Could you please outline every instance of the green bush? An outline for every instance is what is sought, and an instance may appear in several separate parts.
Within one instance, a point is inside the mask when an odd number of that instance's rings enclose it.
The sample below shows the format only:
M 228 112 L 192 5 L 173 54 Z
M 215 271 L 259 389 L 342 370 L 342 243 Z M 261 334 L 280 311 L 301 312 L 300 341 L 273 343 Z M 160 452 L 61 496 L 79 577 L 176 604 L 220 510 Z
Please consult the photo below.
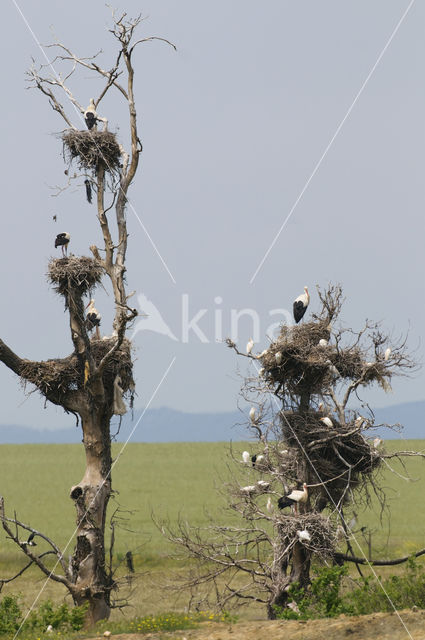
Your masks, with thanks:
M 18 601 L 18 597 L 12 596 L 5 596 L 0 602 L 0 635 L 7 635 L 14 634 L 19 628 L 22 618 L 22 613 Z
M 83 627 L 85 614 L 87 610 L 87 605 L 78 607 L 69 607 L 66 603 L 56 606 L 49 600 L 41 603 L 37 609 L 32 610 L 24 622 L 24 616 L 20 602 L 20 596 L 10 595 L 3 598 L 0 602 L 0 636 L 5 636 L 9 637 L 17 631 L 22 624 L 22 632 L 45 632 L 48 626 L 51 625 L 53 629 L 64 632 L 71 631 L 78 631 Z
M 318 569 L 316 574 L 312 579 L 308 590 L 300 589 L 297 583 L 292 584 L 289 590 L 289 600 L 296 603 L 299 613 L 289 608 L 275 607 L 277 617 L 283 619 L 302 619 L 334 617 L 343 613 L 351 613 L 352 609 L 349 603 L 345 603 L 340 593 L 342 579 L 347 573 L 347 567 L 333 566 Z
M 277 618 L 290 619 L 303 619 L 333 617 L 343 613 L 347 615 L 364 615 L 381 611 L 386 612 L 416 606 L 421 609 L 425 609 L 425 569 L 412 557 L 407 563 L 404 573 L 377 580 L 374 576 L 351 580 L 351 588 L 342 593 L 342 582 L 347 573 L 347 564 L 343 567 L 336 566 L 319 568 L 312 579 L 311 584 L 307 590 L 300 589 L 297 583 L 292 584 L 289 591 L 289 601 L 296 603 L 299 613 L 289 608 L 275 607 Z
M 345 596 L 345 601 L 350 604 L 355 614 L 360 615 L 372 613 L 378 611 L 393 611 L 394 607 L 398 609 L 409 608 L 416 606 L 421 609 L 425 609 L 425 572 L 415 559 L 411 557 L 403 574 L 391 576 L 385 579 L 380 579 L 380 583 L 373 577 L 356 580 L 358 586 Z

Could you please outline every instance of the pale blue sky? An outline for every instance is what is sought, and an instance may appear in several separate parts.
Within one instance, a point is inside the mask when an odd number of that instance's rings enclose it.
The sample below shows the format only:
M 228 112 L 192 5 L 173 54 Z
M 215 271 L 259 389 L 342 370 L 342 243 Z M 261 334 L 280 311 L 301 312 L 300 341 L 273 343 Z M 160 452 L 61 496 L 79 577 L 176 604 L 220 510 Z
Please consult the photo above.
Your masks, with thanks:
M 172 281 L 130 208 L 128 214 L 129 237 L 128 287 L 143 293 L 156 305 L 175 335 L 181 338 L 182 294 L 188 294 L 190 315 L 205 307 L 208 311 L 199 323 L 210 342 L 204 345 L 193 335 L 187 344 L 142 330 L 135 339 L 138 406 L 145 406 L 174 356 L 176 360 L 153 403 L 187 411 L 234 410 L 240 383 L 236 371 L 239 363 L 230 350 L 214 340 L 214 310 L 222 309 L 224 335 L 229 334 L 231 309 L 257 309 L 263 333 L 270 323 L 269 310 L 290 307 L 306 283 L 312 288 L 312 309 L 316 308 L 315 284 L 342 283 L 347 299 L 342 319 L 356 328 L 366 317 L 379 320 L 396 335 L 410 331 L 410 344 L 421 360 L 423 327 L 425 89 L 423 28 L 425 12 L 423 3 L 414 3 L 253 283 L 252 276 L 410 2 L 398 0 L 297 1 L 269 0 L 264 3 L 249 1 L 149 0 L 143 3 L 128 0 L 124 6 L 130 15 L 140 12 L 150 17 L 141 25 L 141 35 L 159 35 L 176 42 L 177 52 L 158 42 L 141 46 L 135 57 L 137 110 L 144 149 L 139 173 L 130 195 L 132 205 L 152 237 L 176 282 Z M 2 312 L 0 336 L 23 357 L 38 359 L 67 355 L 72 348 L 62 302 L 49 289 L 44 278 L 55 235 L 62 230 L 71 232 L 73 253 L 86 253 L 89 245 L 100 240 L 93 209 L 85 202 L 83 190 L 73 190 L 53 199 L 49 187 L 64 181 L 59 133 L 64 125 L 40 93 L 25 90 L 24 74 L 32 56 L 41 61 L 42 54 L 13 2 L 9 0 L 3 6 L 4 32 L 0 45 L 3 62 L 3 97 L 1 112 L 3 214 L 1 219 Z M 17 2 L 35 35 L 43 45 L 56 37 L 84 56 L 103 48 L 105 61 L 114 58 L 114 40 L 106 31 L 110 14 L 103 2 L 23 1 Z M 70 425 L 72 420 L 34 395 L 25 401 L 16 378 L 4 367 L 0 368 L 3 401 L 0 422 L 50 427 Z M 424 398 L 424 371 L 413 380 L 398 380 L 391 395 L 379 391 L 370 397 L 376 407 Z M 123 108 L 113 99 L 103 105 L 112 128 L 126 141 Z M 83 105 L 96 92 L 87 73 L 72 86 Z M 103 331 L 107 333 L 111 299 L 99 293 L 95 301 L 104 318 Z M 248 321 L 241 323 L 240 344 L 244 346 L 253 331 Z M 268 343 L 264 336 L 257 347 L 262 350 Z

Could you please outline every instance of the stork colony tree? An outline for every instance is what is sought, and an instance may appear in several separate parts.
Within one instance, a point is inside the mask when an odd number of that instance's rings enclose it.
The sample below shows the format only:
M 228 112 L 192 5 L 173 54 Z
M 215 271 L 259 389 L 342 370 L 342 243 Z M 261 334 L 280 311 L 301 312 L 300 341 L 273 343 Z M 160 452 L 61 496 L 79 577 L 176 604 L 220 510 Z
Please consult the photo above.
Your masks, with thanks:
M 240 356 L 250 358 L 256 374 L 244 379 L 242 397 L 251 404 L 249 428 L 257 441 L 252 451 L 243 453 L 242 458 L 232 456 L 237 468 L 223 490 L 231 511 L 230 524 L 221 526 L 214 523 L 204 528 L 191 527 L 181 521 L 176 529 L 163 522 L 161 526 L 164 534 L 182 549 L 183 554 L 196 559 L 188 574 L 182 577 L 182 586 L 192 588 L 197 605 L 228 607 L 232 599 L 246 603 L 254 600 L 266 604 L 268 618 L 274 618 L 277 611 L 291 605 L 291 584 L 308 593 L 312 559 L 342 562 L 349 559 L 363 565 L 365 558 L 354 557 L 346 515 L 374 493 L 385 503 L 385 497 L 377 482 L 377 473 L 383 464 L 391 467 L 390 459 L 419 454 L 411 451 L 388 454 L 370 437 L 376 427 L 372 410 L 359 397 L 361 389 L 377 384 L 389 392 L 391 377 L 413 371 L 415 364 L 407 352 L 405 339 L 392 344 L 389 336 L 383 334 L 379 325 L 368 322 L 358 332 L 337 325 L 342 305 L 342 292 L 340 286 L 329 286 L 325 292 L 319 292 L 321 310 L 313 319 L 292 327 L 282 326 L 279 337 L 261 354 L 241 353 L 233 341 L 227 340 L 228 345 Z M 290 509 L 285 507 L 292 502 L 284 497 L 293 490 L 301 501 Z M 338 546 L 341 536 L 347 543 L 347 553 L 339 553 Z M 380 561 L 376 564 L 393 564 L 400 561 Z
M 112 66 L 101 68 L 98 54 L 92 57 L 79 57 L 63 44 L 57 43 L 50 45 L 55 54 L 54 63 L 56 68 L 63 67 L 63 72 L 50 75 L 51 65 L 33 66 L 28 72 L 30 83 L 47 97 L 51 107 L 62 117 L 68 127 L 62 135 L 69 185 L 73 179 L 97 193 L 97 215 L 103 238 L 103 247 L 90 246 L 92 257 L 73 256 L 50 260 L 48 271 L 48 279 L 62 299 L 68 312 L 73 351 L 68 357 L 36 362 L 19 357 L 0 339 L 0 359 L 25 382 L 34 385 L 47 400 L 78 417 L 81 422 L 86 459 L 86 471 L 81 481 L 71 488 L 70 497 L 74 501 L 77 515 L 77 533 L 75 550 L 68 564 L 58 546 L 44 534 L 17 520 L 6 516 L 4 499 L 0 499 L 0 518 L 9 538 L 18 544 L 29 560 L 25 568 L 35 564 L 50 578 L 64 585 L 77 605 L 88 603 L 87 623 L 108 617 L 112 606 L 111 591 L 117 588 L 111 561 L 106 565 L 104 536 L 107 505 L 111 494 L 111 448 L 110 421 L 114 414 L 122 415 L 126 409 L 122 396 L 132 399 L 134 389 L 130 341 L 125 336 L 127 328 L 138 312 L 129 306 L 125 283 L 127 240 L 128 234 L 125 212 L 128 190 L 136 175 L 142 146 L 139 138 L 134 95 L 134 55 L 137 45 L 152 40 L 166 40 L 154 37 L 135 40 L 135 31 L 141 20 L 140 16 L 134 19 L 113 13 L 113 25 L 111 32 L 118 46 Z M 85 109 L 71 92 L 69 85 L 78 70 L 92 73 L 92 80 L 98 85 L 101 79 L 103 86 L 94 104 L 97 111 L 108 92 L 116 90 L 127 106 L 129 135 L 131 148 L 128 153 L 113 133 L 108 131 L 106 118 L 96 115 L 96 120 L 103 122 L 101 131 L 92 125 L 91 130 L 79 130 L 85 126 L 83 116 L 75 127 L 67 111 L 84 115 Z M 101 281 L 103 275 L 110 279 L 115 305 L 115 314 L 110 338 L 90 337 L 84 313 L 85 299 Z M 24 542 L 25 530 L 44 540 L 50 549 L 41 553 L 35 552 L 43 545 L 32 546 Z M 43 557 L 50 554 L 56 555 L 58 571 L 48 568 Z M 113 239 L 110 214 L 114 209 L 118 237 Z M 71 176 L 70 167 L 74 163 L 79 169 Z M 0 579 L 0 587 L 14 577 Z M 66 104 L 60 99 L 60 92 L 64 93 Z

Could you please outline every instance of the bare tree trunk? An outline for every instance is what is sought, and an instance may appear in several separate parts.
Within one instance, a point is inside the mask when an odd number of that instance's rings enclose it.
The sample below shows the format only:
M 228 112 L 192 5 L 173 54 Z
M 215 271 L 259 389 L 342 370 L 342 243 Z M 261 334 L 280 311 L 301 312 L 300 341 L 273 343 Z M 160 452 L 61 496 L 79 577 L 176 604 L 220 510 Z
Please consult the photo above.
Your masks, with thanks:
M 74 601 L 78 605 L 88 602 L 89 607 L 86 623 L 91 624 L 101 619 L 109 617 L 110 607 L 110 593 L 114 582 L 107 573 L 105 565 L 105 547 L 104 536 L 106 511 L 111 491 L 111 478 L 110 413 L 98 409 L 82 414 L 83 439 L 86 455 L 86 468 L 84 476 L 78 485 L 72 487 L 70 497 L 74 500 L 77 513 L 77 543 L 71 562 L 72 579 L 75 584 Z
M 290 559 L 288 553 L 283 554 L 281 549 L 276 549 L 272 570 L 272 581 L 273 591 L 267 606 L 267 614 L 269 619 L 277 619 L 277 614 L 276 608 L 285 608 L 290 598 L 288 591 L 292 584 L 296 583 L 300 589 L 306 589 L 310 583 L 310 574 L 311 554 L 301 543 L 296 542 L 291 552 Z M 287 570 L 290 561 L 291 567 L 291 571 L 288 577 Z

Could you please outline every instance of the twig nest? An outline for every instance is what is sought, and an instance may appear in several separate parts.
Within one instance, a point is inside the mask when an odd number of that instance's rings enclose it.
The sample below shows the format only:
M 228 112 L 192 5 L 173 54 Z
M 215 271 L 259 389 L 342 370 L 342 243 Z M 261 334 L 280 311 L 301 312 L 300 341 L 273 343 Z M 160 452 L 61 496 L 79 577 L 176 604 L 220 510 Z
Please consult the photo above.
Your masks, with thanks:
M 330 337 L 330 327 L 327 319 L 298 325 L 292 327 L 282 326 L 280 334 L 277 339 L 260 358 L 264 372 L 263 376 L 269 384 L 283 384 L 289 393 L 300 394 L 305 390 L 311 393 L 318 393 L 337 378 L 348 379 L 362 378 L 362 385 L 366 386 L 375 381 L 388 388 L 387 378 L 391 377 L 387 369 L 385 361 L 365 362 L 365 353 L 358 346 L 350 349 L 336 348 L 331 342 L 324 346 L 324 342 L 328 342 Z
M 78 356 L 74 353 L 63 359 L 54 359 L 40 362 L 34 361 L 26 361 L 22 368 L 22 382 L 33 382 L 44 395 L 53 394 L 59 399 L 72 391 L 84 388 L 84 370 Z M 113 400 L 114 382 L 118 374 L 121 380 L 120 386 L 124 394 L 134 388 L 134 383 L 132 375 L 131 344 L 126 338 L 118 350 L 114 353 L 104 370 L 102 378 L 106 390 Z M 91 353 L 97 365 L 117 341 L 114 337 L 103 340 L 92 340 L 90 344 Z
M 68 294 L 70 289 L 77 290 L 80 295 L 90 293 L 101 280 L 104 270 L 100 263 L 96 260 L 92 258 L 83 256 L 80 257 L 74 256 L 63 258 L 53 259 L 49 262 L 48 269 L 48 277 L 57 292 L 62 295 Z
M 79 131 L 71 129 L 63 133 L 62 138 L 64 146 L 64 151 L 67 151 L 71 161 L 76 159 L 79 169 L 95 169 L 102 162 L 106 171 L 113 173 L 118 170 L 121 160 L 121 155 L 120 148 L 114 133 L 107 131 Z
M 326 482 L 326 487 L 319 487 L 311 492 L 311 497 L 319 510 L 330 502 L 330 495 L 336 503 L 345 490 L 349 478 L 352 487 L 357 487 L 369 478 L 381 464 L 381 457 L 372 444 L 368 442 L 354 422 L 341 425 L 333 414 L 331 420 L 333 426 L 329 426 L 322 420 L 324 413 L 311 411 L 304 414 L 295 412 L 286 411 L 280 413 L 282 434 L 288 446 L 293 447 L 290 451 L 290 455 L 279 457 L 279 470 L 285 477 L 294 477 L 300 461 L 297 449 L 301 445 L 303 451 L 308 458 L 309 464 L 314 471 L 312 479 L 316 483 Z
M 323 558 L 333 554 L 335 543 L 335 537 L 334 528 L 329 518 L 317 513 L 309 513 L 307 514 L 294 516 L 290 515 L 282 515 L 279 519 L 277 527 L 279 534 L 280 544 L 284 548 L 295 542 L 300 542 L 311 551 Z M 306 532 L 309 534 L 301 537 L 298 532 Z

